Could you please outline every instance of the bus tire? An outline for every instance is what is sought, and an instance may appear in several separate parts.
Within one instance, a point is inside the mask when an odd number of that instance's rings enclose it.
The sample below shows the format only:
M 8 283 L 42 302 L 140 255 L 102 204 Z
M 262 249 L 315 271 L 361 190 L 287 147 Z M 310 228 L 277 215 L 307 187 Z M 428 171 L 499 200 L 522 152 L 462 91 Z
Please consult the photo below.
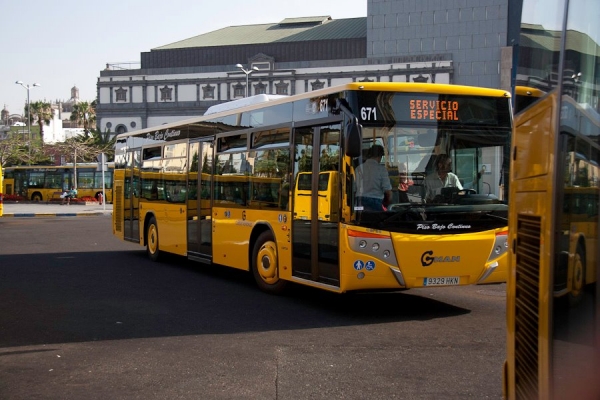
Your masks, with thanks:
M 37 192 L 36 192 L 32 194 L 31 200 L 34 202 L 40 202 L 42 201 L 42 197 L 41 193 Z
M 159 243 L 159 238 L 157 222 L 155 217 L 151 217 L 148 222 L 146 229 L 146 251 L 149 258 L 153 261 L 158 261 L 160 256 Z
M 254 278 L 259 288 L 267 293 L 277 294 L 282 292 L 286 286 L 287 282 L 279 278 L 278 264 L 277 247 L 274 237 L 271 231 L 265 231 L 259 235 L 253 247 L 252 260 L 252 270 Z
M 571 280 L 571 285 L 568 296 L 570 306 L 575 306 L 579 304 L 583 298 L 585 286 L 585 266 L 586 261 L 585 252 L 582 245 L 578 243 L 575 255 L 574 256 L 572 273 Z

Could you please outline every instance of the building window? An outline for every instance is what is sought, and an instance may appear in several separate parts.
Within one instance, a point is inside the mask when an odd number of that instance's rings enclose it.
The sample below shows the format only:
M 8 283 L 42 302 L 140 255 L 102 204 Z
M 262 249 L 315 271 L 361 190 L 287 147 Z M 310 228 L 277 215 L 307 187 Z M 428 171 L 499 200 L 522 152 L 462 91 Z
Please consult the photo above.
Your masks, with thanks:
M 203 87 L 203 98 L 206 99 L 214 99 L 214 95 L 215 87 L 210 85 L 206 85 L 208 86 Z
M 160 88 L 161 96 L 161 101 L 170 101 L 172 100 L 172 96 L 173 88 L 169 88 L 169 87 L 165 85 L 163 88 Z
M 312 89 L 313 91 L 316 90 L 324 88 L 325 82 L 321 82 L 321 81 L 317 79 L 316 81 L 311 83 Z
M 116 100 L 117 101 L 127 101 L 127 89 L 124 89 L 123 87 L 119 87 L 121 88 L 115 90 Z
M 245 86 L 239 83 L 238 83 L 232 87 L 234 87 L 234 97 L 244 97 L 245 95 Z
M 275 84 L 276 88 L 276 94 L 279 95 L 288 95 L 288 88 L 289 84 L 282 81 L 279 81 L 281 82 Z
M 128 132 L 127 131 L 127 129 L 125 125 L 124 125 L 121 124 L 116 127 L 116 134 L 120 134 Z
M 270 70 L 271 68 L 271 66 L 269 62 L 253 62 L 252 64 L 252 68 L 255 67 L 256 67 L 260 70 Z
M 263 83 L 261 82 L 255 85 L 254 86 L 254 90 L 256 95 L 261 94 L 266 94 L 267 92 L 267 86 Z

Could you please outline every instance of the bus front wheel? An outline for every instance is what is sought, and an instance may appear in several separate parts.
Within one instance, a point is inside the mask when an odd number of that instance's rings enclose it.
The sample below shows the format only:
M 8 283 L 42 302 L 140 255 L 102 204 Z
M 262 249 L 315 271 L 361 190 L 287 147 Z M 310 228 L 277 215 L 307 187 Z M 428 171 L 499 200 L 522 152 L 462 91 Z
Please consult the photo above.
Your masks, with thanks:
M 149 257 L 152 261 L 158 261 L 160 253 L 159 248 L 159 241 L 158 228 L 157 223 L 155 217 L 151 217 L 148 223 L 146 230 L 146 250 Z
M 265 231 L 258 236 L 253 249 L 252 264 L 253 276 L 259 288 L 265 292 L 277 294 L 282 292 L 286 286 L 287 282 L 279 278 L 277 248 L 273 235 L 270 231 Z
M 31 200 L 34 202 L 38 202 L 42 201 L 42 197 L 41 193 L 37 192 L 36 192 L 32 195 Z

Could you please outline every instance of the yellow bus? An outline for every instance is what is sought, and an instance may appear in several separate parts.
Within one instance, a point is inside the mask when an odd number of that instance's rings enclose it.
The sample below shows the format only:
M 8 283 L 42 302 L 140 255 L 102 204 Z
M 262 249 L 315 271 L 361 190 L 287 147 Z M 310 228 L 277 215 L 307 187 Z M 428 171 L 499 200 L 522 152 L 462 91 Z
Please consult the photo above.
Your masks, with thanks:
M 338 175 L 337 171 L 324 171 L 319 173 L 318 190 L 318 204 L 317 208 L 319 213 L 318 218 L 320 221 L 339 220 L 339 197 L 337 192 L 338 188 Z M 311 220 L 310 214 L 312 201 L 312 172 L 299 172 L 296 177 L 294 193 L 294 204 L 293 219 Z
M 72 187 L 76 187 L 78 191 L 78 198 L 89 197 L 99 200 L 103 193 L 102 184 L 102 172 L 98 170 L 98 163 L 77 163 L 75 169 L 72 165 L 54 166 L 17 166 L 5 167 L 5 179 L 2 187 L 5 195 L 13 199 L 38 202 L 43 201 L 60 200 L 60 194 Z M 107 169 L 104 173 L 104 190 L 107 202 L 112 202 L 112 187 L 113 163 L 109 163 Z M 77 181 L 73 177 L 76 168 Z
M 3 174 L 2 167 L 0 164 L 0 217 L 4 216 L 3 215 L 3 193 L 4 189 L 3 182 Z
M 515 57 L 515 92 L 530 93 L 529 100 L 515 110 L 510 183 L 509 240 L 510 245 L 507 291 L 507 356 L 503 376 L 505 399 L 600 399 L 600 294 L 599 223 L 600 106 L 599 102 L 600 50 L 600 2 L 576 0 L 550 1 L 523 0 L 518 53 Z
M 353 83 L 294 96 L 285 97 L 239 108 L 223 105 L 218 112 L 170 124 L 118 135 L 115 150 L 113 233 L 119 238 L 145 246 L 150 258 L 157 259 L 163 251 L 196 260 L 252 272 L 261 290 L 279 293 L 289 281 L 339 293 L 364 290 L 389 290 L 499 282 L 506 281 L 508 205 L 504 178 L 507 174 L 512 118 L 510 93 L 499 90 L 439 84 L 401 83 Z M 363 150 L 377 142 L 386 152 L 379 162 L 395 184 L 399 162 L 407 163 L 414 180 L 412 200 L 400 202 L 396 193 L 386 210 L 367 211 L 357 195 L 361 175 L 355 172 L 364 161 Z M 426 178 L 432 171 L 434 160 L 442 154 L 452 156 L 454 170 L 464 190 L 448 190 L 435 203 L 425 198 Z M 156 174 L 159 188 L 173 175 L 186 190 L 181 202 L 160 201 L 139 195 L 147 185 L 145 173 Z

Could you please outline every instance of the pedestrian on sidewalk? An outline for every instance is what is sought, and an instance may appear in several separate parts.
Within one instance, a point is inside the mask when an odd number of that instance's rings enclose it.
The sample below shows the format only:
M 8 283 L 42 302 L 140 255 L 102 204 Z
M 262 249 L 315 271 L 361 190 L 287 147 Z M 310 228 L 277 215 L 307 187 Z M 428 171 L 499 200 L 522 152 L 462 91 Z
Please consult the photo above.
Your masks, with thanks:
M 77 189 L 74 187 L 73 186 L 70 190 L 62 194 L 62 201 L 61 205 L 64 205 L 66 200 L 68 206 L 69 204 L 70 206 L 70 202 L 72 198 L 74 198 L 73 199 L 77 197 Z

